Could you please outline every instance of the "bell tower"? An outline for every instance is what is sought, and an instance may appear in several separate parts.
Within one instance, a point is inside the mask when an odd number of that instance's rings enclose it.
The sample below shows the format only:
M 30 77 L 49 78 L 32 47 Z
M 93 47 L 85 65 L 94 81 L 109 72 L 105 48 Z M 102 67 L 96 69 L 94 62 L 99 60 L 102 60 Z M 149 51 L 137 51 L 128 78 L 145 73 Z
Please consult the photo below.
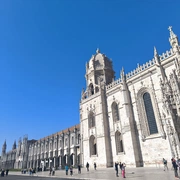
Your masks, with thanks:
M 85 74 L 87 87 L 88 96 L 90 96 L 98 92 L 99 92 L 99 87 L 101 82 L 104 82 L 106 85 L 110 83 L 114 80 L 115 76 L 114 77 L 115 71 L 114 73 L 112 62 L 106 55 L 101 53 L 99 49 L 97 49 L 95 55 L 93 55 L 88 63 L 86 63 L 86 76 Z

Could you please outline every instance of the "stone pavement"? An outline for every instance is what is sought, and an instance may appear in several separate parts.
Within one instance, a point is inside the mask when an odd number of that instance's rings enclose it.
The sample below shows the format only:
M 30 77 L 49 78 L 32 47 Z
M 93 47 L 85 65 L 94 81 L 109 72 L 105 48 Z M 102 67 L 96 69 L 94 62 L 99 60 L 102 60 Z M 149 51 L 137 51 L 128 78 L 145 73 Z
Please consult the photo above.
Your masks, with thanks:
M 126 168 L 126 180 L 170 180 L 175 179 L 174 175 L 174 171 L 170 169 L 167 171 L 163 171 L 163 168 L 152 168 L 143 167 L 139 168 Z M 77 173 L 77 169 L 74 169 L 74 173 L 73 176 L 68 175 L 67 177 L 65 174 L 65 170 L 58 170 L 55 172 L 55 176 L 51 176 L 51 177 L 58 178 L 76 179 L 97 180 L 114 180 L 123 179 L 120 172 L 119 173 L 119 177 L 116 177 L 114 168 L 100 168 L 95 171 L 90 169 L 90 170 L 88 173 L 85 168 L 82 168 L 82 173 L 80 174 Z M 33 176 L 44 177 L 49 177 L 48 173 L 50 173 L 47 171 L 43 171 L 45 172 L 39 172 Z M 28 174 L 21 174 L 21 172 L 9 172 L 10 175 L 16 175 L 31 176 Z

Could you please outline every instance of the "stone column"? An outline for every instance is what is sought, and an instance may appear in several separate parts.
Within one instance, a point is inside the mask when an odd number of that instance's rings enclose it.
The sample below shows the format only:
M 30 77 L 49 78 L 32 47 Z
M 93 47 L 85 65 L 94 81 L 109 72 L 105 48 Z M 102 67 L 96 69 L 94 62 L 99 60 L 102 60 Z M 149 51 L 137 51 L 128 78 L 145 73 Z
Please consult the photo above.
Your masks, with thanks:
M 59 156 L 59 164 L 60 170 L 62 165 L 61 163 L 62 161 L 62 156 Z
M 68 164 L 68 155 L 66 155 L 66 164 Z

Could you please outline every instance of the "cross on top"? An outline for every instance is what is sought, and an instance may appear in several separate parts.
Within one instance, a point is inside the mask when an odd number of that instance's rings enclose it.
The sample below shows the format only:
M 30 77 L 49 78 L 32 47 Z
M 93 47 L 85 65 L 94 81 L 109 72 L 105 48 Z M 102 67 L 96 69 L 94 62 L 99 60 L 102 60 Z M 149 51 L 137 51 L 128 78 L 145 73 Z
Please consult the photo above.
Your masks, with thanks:
M 172 26 L 169 26 L 168 30 L 171 32 L 172 30 Z

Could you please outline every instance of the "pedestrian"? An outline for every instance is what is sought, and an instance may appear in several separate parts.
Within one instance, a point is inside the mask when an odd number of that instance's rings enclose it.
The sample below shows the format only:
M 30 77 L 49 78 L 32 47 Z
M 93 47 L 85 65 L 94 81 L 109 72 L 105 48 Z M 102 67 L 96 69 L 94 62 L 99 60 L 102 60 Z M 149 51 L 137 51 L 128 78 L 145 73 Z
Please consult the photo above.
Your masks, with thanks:
M 6 176 L 8 176 L 9 169 L 6 169 Z
M 171 159 L 174 170 L 174 172 L 175 178 L 179 178 L 177 170 L 178 166 L 175 159 L 173 158 Z
M 70 174 L 72 177 L 73 173 L 73 166 L 70 166 Z
M 34 167 L 32 170 L 32 175 L 34 175 L 36 173 L 36 169 Z
M 180 159 L 178 159 L 177 162 L 179 172 L 180 174 Z
M 119 165 L 121 172 L 122 175 L 122 163 L 120 161 Z
M 115 162 L 115 165 L 116 177 L 118 177 L 118 162 Z
M 50 176 L 52 172 L 52 167 L 50 167 L 49 174 Z
M 164 170 L 164 172 L 167 168 L 168 171 L 167 160 L 163 158 Z
M 126 178 L 125 175 L 125 168 L 126 166 L 124 162 L 122 165 L 122 177 L 125 178 Z
M 32 168 L 30 168 L 29 171 L 30 175 L 32 175 Z
M 4 177 L 4 172 L 5 172 L 3 168 L 1 171 L 1 177 Z
M 67 164 L 66 165 L 65 167 L 66 175 L 68 175 L 68 170 L 69 168 Z
M 88 172 L 89 170 L 89 163 L 87 161 L 86 166 Z
M 94 170 L 96 170 L 96 166 L 97 168 L 96 162 L 94 162 Z
M 79 163 L 78 168 L 78 174 L 81 174 L 81 165 Z

